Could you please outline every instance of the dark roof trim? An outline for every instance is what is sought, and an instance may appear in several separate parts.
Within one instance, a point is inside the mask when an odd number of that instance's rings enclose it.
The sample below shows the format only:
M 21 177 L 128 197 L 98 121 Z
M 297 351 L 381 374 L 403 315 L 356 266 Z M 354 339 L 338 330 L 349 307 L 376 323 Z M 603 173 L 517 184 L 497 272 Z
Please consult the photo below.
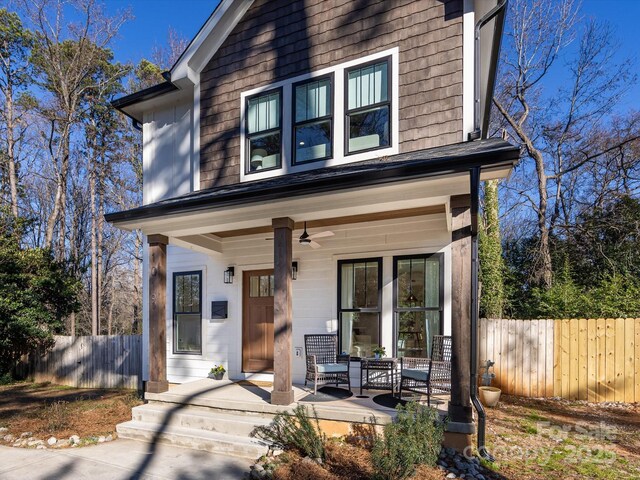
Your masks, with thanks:
M 177 90 L 179 88 L 169 81 L 165 81 L 165 82 L 143 89 L 132 94 L 121 97 L 110 102 L 113 107 L 126 114 L 122 109 L 137 103 L 155 98 Z
M 445 155 L 438 158 L 417 159 L 394 161 L 392 156 L 385 162 L 352 164 L 340 168 L 330 167 L 313 171 L 302 174 L 293 174 L 283 177 L 239 184 L 210 190 L 194 192 L 180 197 L 164 200 L 148 205 L 125 211 L 106 214 L 105 219 L 110 222 L 119 222 L 140 220 L 182 213 L 190 213 L 232 206 L 245 205 L 279 199 L 397 182 L 412 179 L 446 175 L 465 172 L 474 167 L 489 168 L 504 165 L 514 165 L 519 157 L 519 149 L 503 141 L 488 140 L 484 142 L 499 143 L 497 147 L 484 149 L 466 154 Z M 466 142 L 467 145 L 480 142 Z

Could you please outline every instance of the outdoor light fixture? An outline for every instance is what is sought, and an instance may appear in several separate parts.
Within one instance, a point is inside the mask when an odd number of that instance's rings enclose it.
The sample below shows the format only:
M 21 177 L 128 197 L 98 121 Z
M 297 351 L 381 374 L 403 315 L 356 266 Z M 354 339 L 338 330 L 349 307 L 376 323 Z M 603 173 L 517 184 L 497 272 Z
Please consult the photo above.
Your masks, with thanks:
M 224 283 L 227 284 L 231 284 L 233 283 L 234 273 L 235 270 L 233 266 L 229 266 L 224 272 Z
M 298 263 L 297 261 L 293 261 L 292 264 L 292 280 L 297 280 L 298 270 Z

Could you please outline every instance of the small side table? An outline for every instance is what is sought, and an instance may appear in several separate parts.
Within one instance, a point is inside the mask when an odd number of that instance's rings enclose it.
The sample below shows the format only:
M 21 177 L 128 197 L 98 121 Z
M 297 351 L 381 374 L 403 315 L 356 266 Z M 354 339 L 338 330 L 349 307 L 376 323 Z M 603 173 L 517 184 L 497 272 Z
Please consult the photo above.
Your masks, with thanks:
M 371 358 L 361 358 L 361 378 L 360 395 L 362 395 L 362 389 L 390 390 L 395 393 L 397 386 L 398 377 L 397 373 L 399 362 L 397 358 L 388 357 L 379 359 Z

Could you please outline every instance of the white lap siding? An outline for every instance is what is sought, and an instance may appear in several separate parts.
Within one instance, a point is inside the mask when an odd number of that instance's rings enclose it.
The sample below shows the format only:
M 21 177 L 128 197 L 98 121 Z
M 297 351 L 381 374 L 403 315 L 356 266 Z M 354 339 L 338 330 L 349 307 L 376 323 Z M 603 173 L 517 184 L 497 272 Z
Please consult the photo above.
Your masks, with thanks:
M 206 255 L 170 245 L 168 255 L 167 304 L 167 323 L 168 381 L 178 383 L 203 378 L 214 364 L 223 363 L 231 378 L 246 378 L 241 371 L 242 347 L 242 271 L 273 267 L 273 240 L 264 240 L 272 235 L 262 234 L 223 240 L 223 254 Z M 446 229 L 444 214 L 427 216 L 328 227 L 336 236 L 319 239 L 322 248 L 315 250 L 299 245 L 295 239 L 302 233 L 294 230 L 294 243 L 293 258 L 299 262 L 298 278 L 293 283 L 293 347 L 304 349 L 304 334 L 337 332 L 337 263 L 339 259 L 383 257 L 382 341 L 388 353 L 393 351 L 393 256 L 401 255 L 442 252 L 445 256 L 444 333 L 450 333 L 450 233 Z M 203 355 L 189 355 L 173 354 L 172 287 L 172 272 L 203 270 Z M 229 314 L 226 320 L 211 320 L 211 303 L 215 300 L 228 300 Z M 304 382 L 304 355 L 293 358 L 293 378 L 296 383 Z M 223 271 L 230 265 L 235 266 L 235 279 L 232 285 L 223 284 Z M 352 363 L 353 384 L 359 386 L 359 367 Z

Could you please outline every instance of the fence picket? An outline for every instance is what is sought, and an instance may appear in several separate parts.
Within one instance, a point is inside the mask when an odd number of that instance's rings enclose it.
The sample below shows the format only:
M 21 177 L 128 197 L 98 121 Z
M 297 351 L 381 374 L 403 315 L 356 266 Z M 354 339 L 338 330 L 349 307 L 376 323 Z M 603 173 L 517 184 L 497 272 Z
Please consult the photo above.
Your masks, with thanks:
M 141 337 L 137 335 L 126 336 L 83 336 L 79 337 L 55 336 L 55 346 L 43 356 L 32 355 L 32 367 L 34 382 L 48 382 L 81 388 L 122 388 L 139 389 L 142 385 Z
M 558 396 L 568 399 L 579 399 L 593 402 L 604 401 L 618 401 L 631 402 L 640 400 L 640 319 L 583 319 L 537 320 L 480 319 L 480 362 L 490 358 L 494 361 L 495 384 L 506 393 L 528 396 Z

